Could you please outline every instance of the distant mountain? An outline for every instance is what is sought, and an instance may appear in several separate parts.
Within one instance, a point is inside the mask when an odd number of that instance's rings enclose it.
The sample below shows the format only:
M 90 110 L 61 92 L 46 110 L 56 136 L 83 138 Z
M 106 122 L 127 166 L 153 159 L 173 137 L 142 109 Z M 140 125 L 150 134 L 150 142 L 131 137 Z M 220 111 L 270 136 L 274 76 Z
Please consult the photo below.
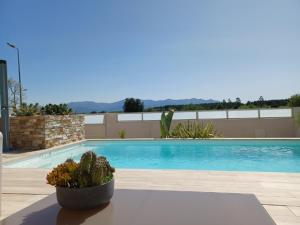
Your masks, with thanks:
M 122 111 L 123 109 L 123 105 L 125 100 L 115 102 L 111 103 L 99 103 L 91 101 L 73 102 L 68 103 L 68 106 L 78 113 L 87 113 L 95 111 L 98 112 L 104 111 L 109 112 Z M 211 99 L 206 100 L 204 99 L 200 99 L 193 98 L 189 99 L 180 99 L 174 100 L 176 99 L 156 100 L 143 100 L 145 109 L 148 108 L 163 106 L 170 105 L 178 105 L 197 104 L 210 103 L 214 103 L 218 102 L 218 101 Z

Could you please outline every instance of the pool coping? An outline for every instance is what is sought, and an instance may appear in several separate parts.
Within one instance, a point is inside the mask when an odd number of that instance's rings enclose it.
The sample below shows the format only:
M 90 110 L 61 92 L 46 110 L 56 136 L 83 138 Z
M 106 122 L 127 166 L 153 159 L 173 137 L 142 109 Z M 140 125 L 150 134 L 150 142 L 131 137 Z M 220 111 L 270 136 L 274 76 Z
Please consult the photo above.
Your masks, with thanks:
M 40 155 L 59 150 L 66 147 L 71 147 L 87 141 L 87 139 L 84 139 L 82 140 L 70 143 L 57 146 L 45 149 L 35 150 L 29 151 L 25 151 L 19 150 L 8 152 L 2 153 L 2 165 L 4 165 L 12 163 L 25 159 L 33 157 L 37 155 Z M 16 157 L 12 157 L 15 156 L 16 154 Z

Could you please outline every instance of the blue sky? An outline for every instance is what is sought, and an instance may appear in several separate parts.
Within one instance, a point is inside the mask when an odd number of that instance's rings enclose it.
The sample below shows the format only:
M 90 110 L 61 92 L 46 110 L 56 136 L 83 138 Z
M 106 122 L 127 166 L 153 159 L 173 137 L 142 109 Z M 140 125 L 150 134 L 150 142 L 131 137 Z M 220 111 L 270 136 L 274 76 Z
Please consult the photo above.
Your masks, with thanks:
M 17 69 L 16 52 L 4 44 L 8 41 L 14 43 L 20 48 L 23 83 L 28 90 L 27 102 L 53 103 L 88 100 L 102 102 L 110 102 L 129 97 L 138 97 L 143 99 L 188 98 L 204 98 L 223 99 L 239 97 L 244 101 L 257 99 L 262 95 L 265 99 L 286 98 L 300 91 L 300 0 L 254 0 L 250 1 L 236 0 L 148 0 L 112 0 L 108 1 L 100 0 L 79 1 L 75 0 L 53 0 L 49 1 L 33 0 L 2 0 L 0 10 L 0 58 L 7 60 L 10 77 L 17 78 Z

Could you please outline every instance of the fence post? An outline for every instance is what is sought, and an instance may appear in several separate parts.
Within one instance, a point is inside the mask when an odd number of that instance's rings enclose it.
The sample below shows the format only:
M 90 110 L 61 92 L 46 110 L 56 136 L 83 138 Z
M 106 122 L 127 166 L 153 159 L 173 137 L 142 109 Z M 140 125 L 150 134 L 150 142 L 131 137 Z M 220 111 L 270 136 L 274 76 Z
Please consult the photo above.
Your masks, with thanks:
M 107 138 L 107 113 L 105 113 L 104 116 L 104 124 L 105 134 L 105 138 Z
M 293 119 L 296 115 L 295 114 L 295 108 L 293 106 L 291 109 L 291 115 Z
M 199 120 L 199 113 L 200 112 L 196 111 L 196 120 Z
M 229 113 L 227 108 L 226 111 L 226 119 L 229 119 Z
M 258 109 L 258 119 L 260 119 L 261 118 L 260 113 L 260 109 Z

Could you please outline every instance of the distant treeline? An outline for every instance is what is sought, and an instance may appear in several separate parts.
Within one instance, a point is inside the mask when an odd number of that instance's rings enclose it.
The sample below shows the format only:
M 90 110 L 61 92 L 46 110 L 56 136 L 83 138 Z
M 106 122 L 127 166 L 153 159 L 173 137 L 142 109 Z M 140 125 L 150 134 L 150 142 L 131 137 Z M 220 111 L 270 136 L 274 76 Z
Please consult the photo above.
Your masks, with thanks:
M 144 104 L 141 99 L 128 98 L 125 100 L 123 108 L 124 112 L 156 112 L 167 111 L 171 109 L 178 111 L 182 111 L 205 110 L 213 110 L 236 109 L 241 109 L 264 108 L 273 108 L 296 107 L 300 107 L 300 94 L 296 94 L 287 99 L 283 99 L 265 100 L 261 95 L 258 100 L 254 101 L 249 101 L 245 103 L 242 103 L 240 98 L 236 98 L 235 101 L 231 101 L 231 99 L 220 101 L 222 102 L 206 103 L 198 104 L 176 105 L 170 105 L 148 108 L 144 109 Z M 94 111 L 90 113 L 98 113 Z
M 259 100 L 255 101 L 249 101 L 246 103 L 242 103 L 238 97 L 233 103 L 230 99 L 226 101 L 226 100 L 221 101 L 223 102 L 213 103 L 194 104 L 182 105 L 169 105 L 158 107 L 156 107 L 150 108 L 143 110 L 147 112 L 166 111 L 171 109 L 175 109 L 177 111 L 201 110 L 212 110 L 233 109 L 241 109 L 262 108 L 273 108 L 288 107 L 289 99 L 264 100 L 261 97 Z

